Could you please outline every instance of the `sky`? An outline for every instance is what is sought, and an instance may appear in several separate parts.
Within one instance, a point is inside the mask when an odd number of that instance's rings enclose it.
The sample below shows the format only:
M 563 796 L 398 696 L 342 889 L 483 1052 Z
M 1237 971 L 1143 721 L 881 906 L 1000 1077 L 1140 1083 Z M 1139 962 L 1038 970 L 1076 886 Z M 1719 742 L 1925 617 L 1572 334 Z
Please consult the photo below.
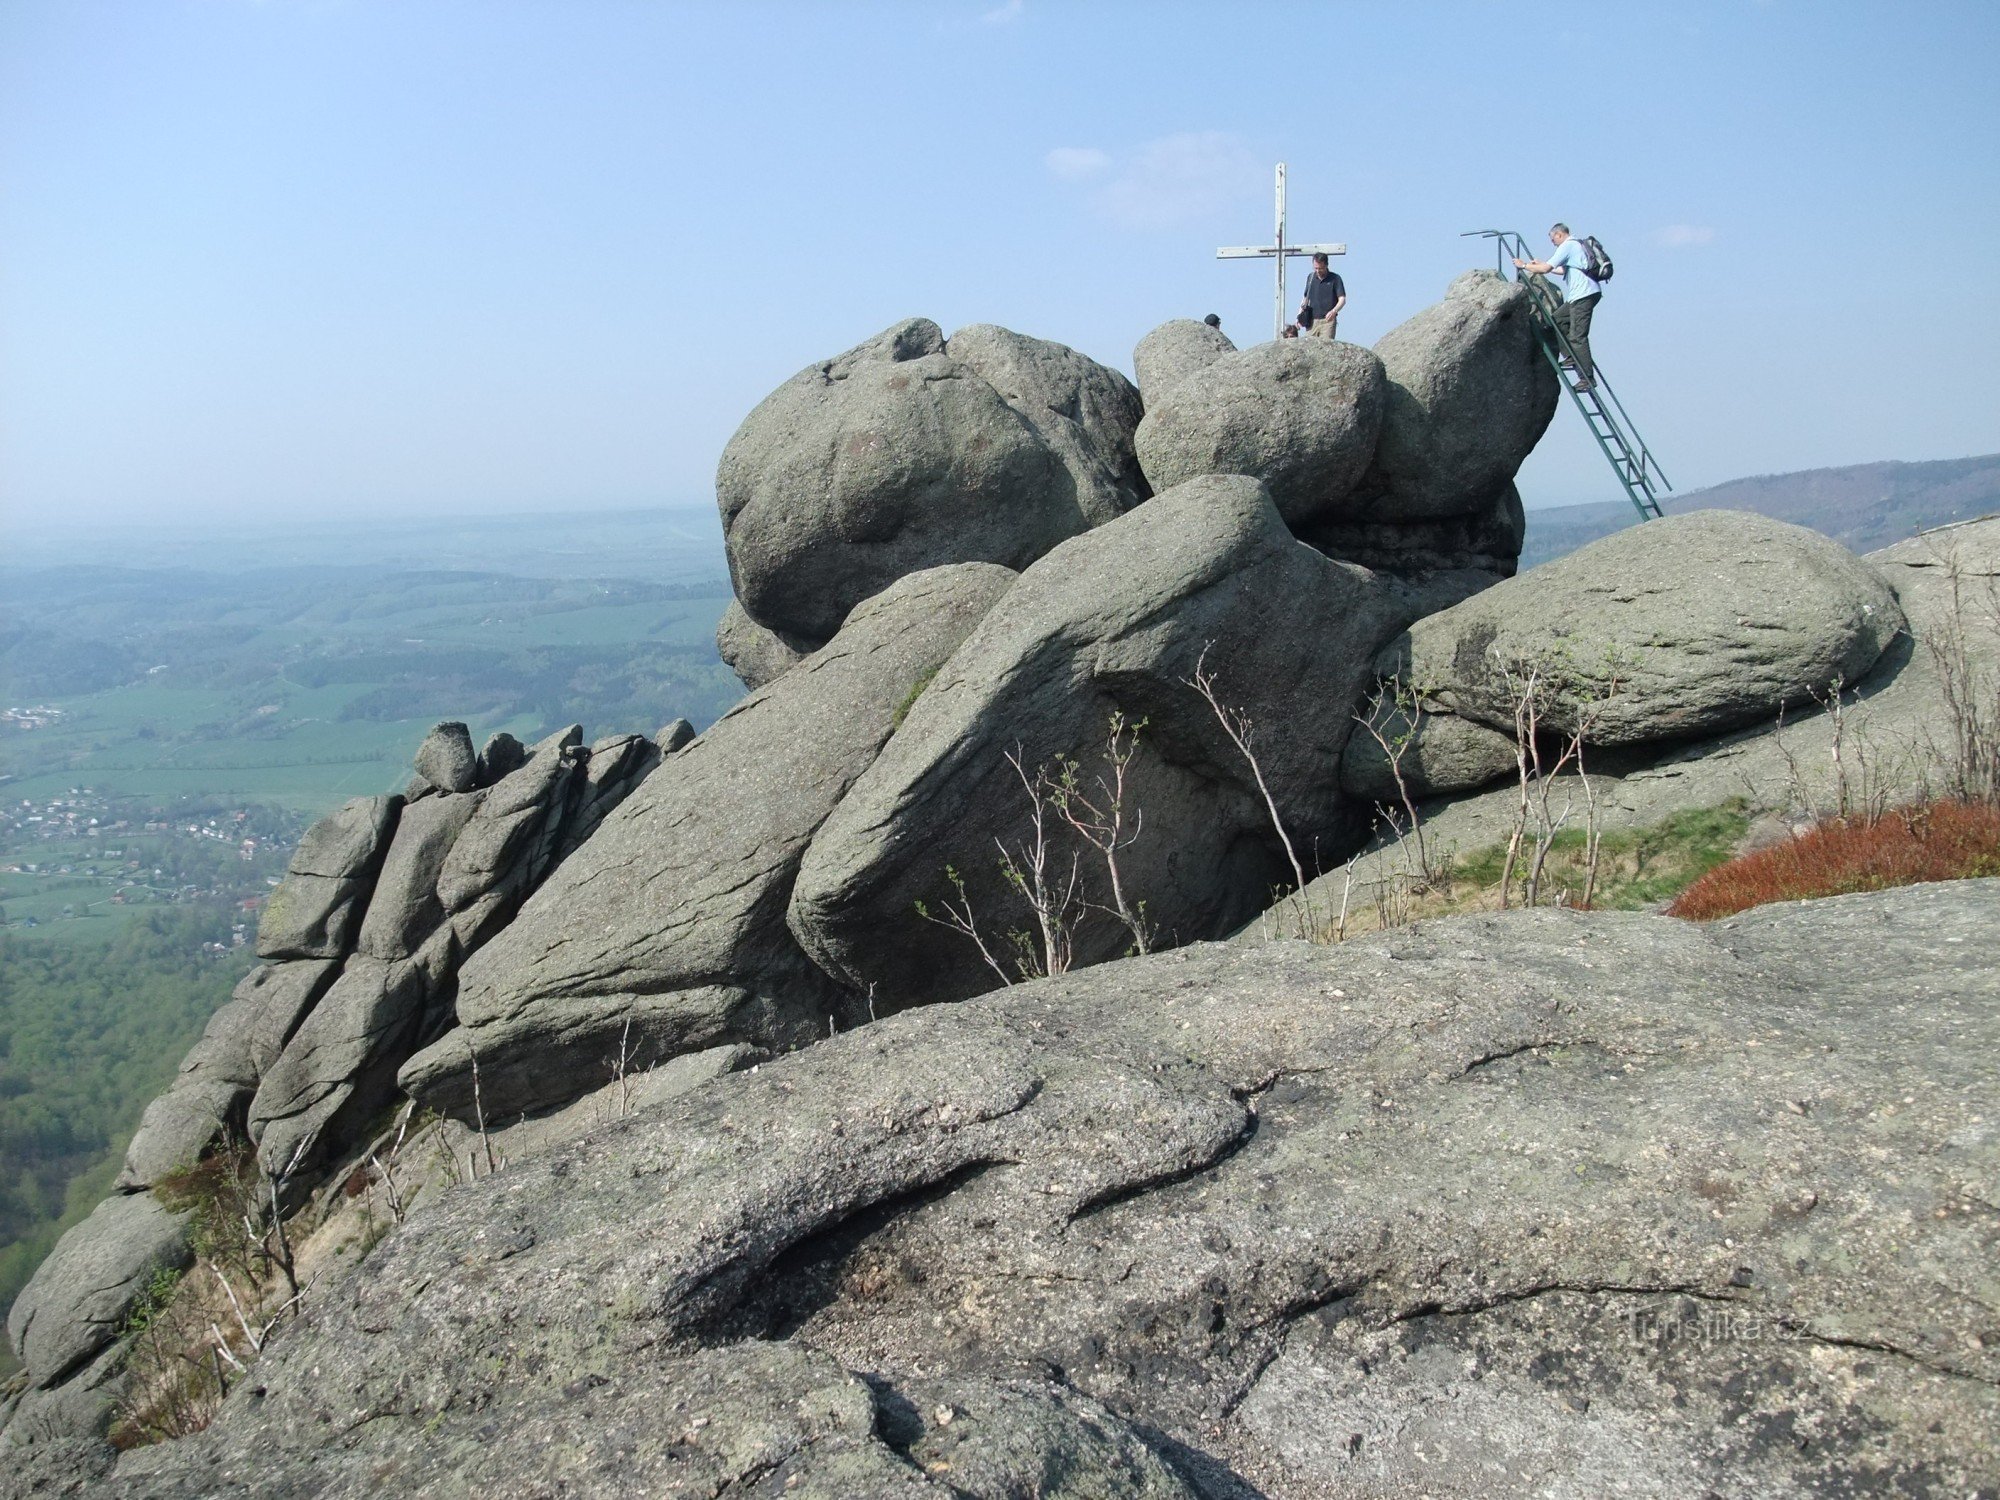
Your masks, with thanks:
M 579 0 L 0 0 L 0 517 L 117 529 L 141 521 L 248 528 L 315 519 L 712 504 L 715 461 L 742 417 L 776 384 L 907 316 L 1004 324 L 1127 370 L 1135 342 L 1165 318 L 1217 312 L 1240 343 L 1271 336 L 1269 263 L 1215 260 L 1217 246 L 1269 242 L 1273 164 L 1289 163 L 1292 239 L 1347 241 L 1345 338 L 1370 344 L 1491 254 L 1467 229 L 1543 230 L 1558 217 L 1607 244 L 1618 265 L 1592 331 L 1597 358 L 1672 480 L 1684 490 L 1748 474 L 1879 460 L 1959 457 L 2000 446 L 2000 5 L 1729 0 L 1671 5 L 1059 3 L 1055 0 L 713 5 Z M 1531 507 L 1621 498 L 1577 413 L 1563 410 L 1519 480 Z

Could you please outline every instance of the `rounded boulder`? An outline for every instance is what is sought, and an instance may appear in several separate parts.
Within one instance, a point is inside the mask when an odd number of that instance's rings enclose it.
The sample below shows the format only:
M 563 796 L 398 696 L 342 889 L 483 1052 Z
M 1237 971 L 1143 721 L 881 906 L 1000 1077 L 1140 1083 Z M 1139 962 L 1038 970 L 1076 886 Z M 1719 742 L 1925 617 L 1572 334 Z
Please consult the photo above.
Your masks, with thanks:
M 1020 569 L 1059 543 L 1138 500 L 1136 465 L 1122 456 L 1138 406 L 1127 382 L 1069 350 L 992 328 L 968 329 L 963 359 L 948 347 L 936 323 L 913 318 L 789 380 L 751 412 L 727 446 L 718 467 L 717 493 L 735 593 L 749 617 L 769 631 L 821 642 L 831 637 L 854 606 L 910 573 L 957 562 L 989 562 Z M 1120 471 L 1131 474 L 1125 493 L 1117 489 Z
M 1898 600 L 1881 573 L 1821 533 L 1749 513 L 1713 509 L 1635 525 L 1499 584 L 1417 623 L 1378 655 L 1374 666 L 1450 712 L 1511 735 L 1522 683 L 1536 679 L 1543 724 L 1598 745 L 1624 745 L 1710 734 L 1773 720 L 1781 710 L 1861 679 L 1907 624 Z
M 1291 528 L 1343 514 L 1373 455 L 1383 418 L 1387 387 L 1382 361 L 1360 346 L 1317 340 L 1283 340 L 1223 354 L 1171 384 L 1150 402 L 1135 439 L 1140 464 L 1156 492 L 1204 475 L 1239 474 L 1259 479 Z

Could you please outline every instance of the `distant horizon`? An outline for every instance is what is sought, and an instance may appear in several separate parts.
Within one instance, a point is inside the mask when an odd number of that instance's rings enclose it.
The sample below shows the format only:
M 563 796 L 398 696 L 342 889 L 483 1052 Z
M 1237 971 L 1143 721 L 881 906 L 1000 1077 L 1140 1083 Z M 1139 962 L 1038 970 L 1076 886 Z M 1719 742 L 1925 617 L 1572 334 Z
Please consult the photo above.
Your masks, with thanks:
M 502 506 L 414 514 L 404 508 L 359 509 L 334 515 L 273 515 L 266 509 L 182 518 L 131 517 L 118 523 L 118 530 L 127 540 L 146 535 L 187 539 L 220 524 L 258 522 L 274 539 L 307 535 L 323 530 L 352 533 L 357 525 L 412 532 L 512 521 L 578 526 L 594 521 L 646 516 L 685 517 L 712 534 L 720 556 L 720 518 L 712 499 L 570 507 L 554 504 Z M 1807 468 L 1746 473 L 1667 495 L 1669 505 L 1713 490 L 1751 481 L 1892 465 L 1911 466 L 1970 462 L 2000 456 L 1996 451 L 1925 458 L 1881 458 Z M 103 523 L 94 518 L 52 513 L 29 519 L 24 527 L 12 516 L 0 521 L 8 541 L 30 545 L 81 544 L 103 534 Z M 1524 494 L 1524 507 L 1531 512 L 1599 505 L 1625 506 L 1625 498 L 1536 503 Z M 14 564 L 11 556 L 0 556 L 0 569 Z

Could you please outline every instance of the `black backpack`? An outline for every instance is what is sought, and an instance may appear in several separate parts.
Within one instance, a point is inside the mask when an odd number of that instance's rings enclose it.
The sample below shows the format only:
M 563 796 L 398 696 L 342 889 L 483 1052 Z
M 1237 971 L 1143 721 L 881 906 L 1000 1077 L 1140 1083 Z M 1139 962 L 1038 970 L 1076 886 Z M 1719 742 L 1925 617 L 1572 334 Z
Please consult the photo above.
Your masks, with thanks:
M 1601 284 L 1610 281 L 1614 274 L 1614 265 L 1611 257 L 1596 237 L 1588 236 L 1581 241 L 1585 259 L 1584 274 L 1593 281 Z

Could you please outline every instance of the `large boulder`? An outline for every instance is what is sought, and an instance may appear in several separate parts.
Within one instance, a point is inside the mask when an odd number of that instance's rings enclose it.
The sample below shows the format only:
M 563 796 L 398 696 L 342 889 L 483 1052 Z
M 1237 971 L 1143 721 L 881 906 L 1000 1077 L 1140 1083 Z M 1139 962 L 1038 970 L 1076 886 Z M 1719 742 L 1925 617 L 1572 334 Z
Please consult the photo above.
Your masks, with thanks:
M 473 1107 L 472 1060 L 478 1060 L 481 1105 L 491 1119 L 560 1102 L 600 1085 L 621 1056 L 634 1068 L 730 1040 L 789 1046 L 826 1033 L 831 996 L 826 982 L 791 941 L 783 917 L 799 858 L 824 819 L 874 758 L 914 696 L 1015 578 L 1011 571 L 987 564 L 962 564 L 912 575 L 856 609 L 832 642 L 733 709 L 613 812 L 499 935 L 462 967 L 456 1004 L 461 1027 L 411 1059 L 402 1086 L 426 1103 L 457 1114 Z
M 459 720 L 438 723 L 421 743 L 414 759 L 415 774 L 440 791 L 455 793 L 469 792 L 479 784 L 481 761 L 472 744 L 468 726 Z
M 1211 365 L 1224 355 L 1235 352 L 1236 346 L 1219 328 L 1194 319 L 1170 319 L 1146 335 L 1135 348 L 1133 359 L 1137 386 L 1145 402 L 1157 402 L 1171 386 Z
M 118 1186 L 126 1190 L 149 1187 L 165 1175 L 196 1163 L 226 1132 L 244 1133 L 247 1106 L 265 1071 L 273 1065 L 305 1017 L 338 975 L 341 965 L 326 959 L 260 965 L 240 982 L 229 999 L 211 1017 L 202 1036 L 186 1056 L 172 1085 L 148 1105 L 127 1150 Z
M 761 688 L 824 643 L 824 638 L 813 639 L 768 629 L 751 618 L 738 600 L 732 598 L 717 625 L 716 638 L 717 653 L 749 690 Z
M 1895 596 L 1879 572 L 1818 532 L 1748 513 L 1702 510 L 1614 533 L 1419 622 L 1382 652 L 1376 671 L 1399 679 L 1444 708 L 1512 736 L 1515 692 L 1507 680 L 1536 669 L 1555 689 L 1544 702 L 1544 723 L 1566 732 L 1588 717 L 1588 741 L 1605 746 L 1689 737 L 1768 720 L 1836 682 L 1857 682 L 1906 624 Z
M 1222 355 L 1150 396 L 1136 436 L 1136 451 L 1148 481 L 1159 491 L 1203 475 L 1238 474 L 1261 479 L 1286 522 L 1295 529 L 1319 519 L 1348 516 L 1351 496 L 1374 454 L 1383 416 L 1386 388 L 1382 362 L 1367 350 L 1351 344 L 1309 339 L 1272 341 Z
M 934 322 L 914 318 L 794 377 L 753 410 L 726 447 L 718 468 L 717 493 L 735 592 L 748 614 L 767 629 L 821 642 L 832 636 L 853 606 L 908 573 L 947 563 L 981 560 L 1017 568 L 1138 498 L 1127 457 L 1138 400 L 1123 379 L 1065 350 L 992 328 L 967 329 L 967 358 L 957 357 Z
M 256 952 L 266 959 L 339 959 L 350 951 L 402 802 L 399 796 L 354 798 L 310 827 L 294 852 L 286 877 L 268 899 L 257 930 Z
M 1244 476 L 1207 476 L 1157 496 L 1141 511 L 1069 542 L 1030 568 L 911 707 L 906 723 L 813 839 L 800 871 L 788 921 L 804 947 L 824 969 L 884 1010 L 977 992 L 999 981 L 970 938 L 919 918 L 918 903 L 940 912 L 960 879 L 991 945 L 1004 950 L 1008 930 L 1034 926 L 998 861 L 999 850 L 1031 843 L 1030 806 L 1011 754 L 1028 776 L 1065 758 L 1077 762 L 1086 793 L 1101 772 L 1110 714 L 1142 725 L 1128 777 L 1125 816 L 1139 835 L 1120 855 L 1123 885 L 1167 942 L 1219 935 L 1267 903 L 1272 887 L 1289 879 L 1255 774 L 1189 681 L 1204 663 L 1226 708 L 1249 714 L 1260 768 L 1303 861 L 1334 827 L 1342 804 L 1335 772 L 1375 647 L 1422 608 L 1386 579 L 1324 557 L 1290 537 L 1264 486 Z M 1118 957 L 1132 940 L 1118 923 L 1091 915 L 1075 931 L 1077 962 Z M 1115 904 L 1095 855 L 1080 868 L 1084 898 L 1098 908 Z M 1058 835 L 1051 854 L 1051 878 L 1065 882 L 1074 847 Z
M 48 1388 L 70 1376 L 123 1335 L 127 1316 L 147 1291 L 156 1271 L 178 1272 L 191 1260 L 186 1215 L 169 1211 L 148 1193 L 107 1197 L 87 1218 L 65 1233 L 12 1304 L 7 1321 L 8 1337 L 33 1386 Z
M 1926 886 L 1767 909 L 1706 928 L 1653 915 L 1540 911 L 1464 917 L 1339 946 L 1194 947 L 889 1019 L 714 1082 L 425 1206 L 267 1352 L 247 1390 L 203 1433 L 126 1456 L 103 1495 L 158 1497 L 533 1488 L 588 1495 L 688 1481 L 698 1493 L 869 1494 L 990 1471 L 953 1433 L 991 1433 L 1004 1410 L 984 1381 L 1023 1391 L 1012 1486 L 966 1492 L 1169 1495 L 1156 1456 L 1204 1496 L 1414 1497 L 1986 1494 L 2000 1485 L 2000 1336 L 1987 1190 L 2000 1170 L 1989 1083 L 2000 1032 L 2000 975 L 1989 959 L 2000 881 Z
M 996 325 L 978 324 L 959 329 L 946 345 L 950 356 L 992 386 L 1009 407 L 1021 415 L 1061 461 L 1075 490 L 1076 503 L 1087 525 L 1101 525 L 1140 504 L 1150 493 L 1134 452 L 1134 435 L 1144 410 L 1137 389 L 1123 375 L 1063 345 L 1018 334 Z
M 1513 477 L 1550 422 L 1561 394 L 1557 378 L 1541 351 L 1532 321 L 1529 289 L 1488 271 L 1464 272 L 1450 284 L 1445 299 L 1390 331 L 1374 346 L 1387 376 L 1387 400 L 1373 461 L 1361 484 L 1354 515 L 1370 521 L 1403 523 L 1466 515 L 1482 510 Z

